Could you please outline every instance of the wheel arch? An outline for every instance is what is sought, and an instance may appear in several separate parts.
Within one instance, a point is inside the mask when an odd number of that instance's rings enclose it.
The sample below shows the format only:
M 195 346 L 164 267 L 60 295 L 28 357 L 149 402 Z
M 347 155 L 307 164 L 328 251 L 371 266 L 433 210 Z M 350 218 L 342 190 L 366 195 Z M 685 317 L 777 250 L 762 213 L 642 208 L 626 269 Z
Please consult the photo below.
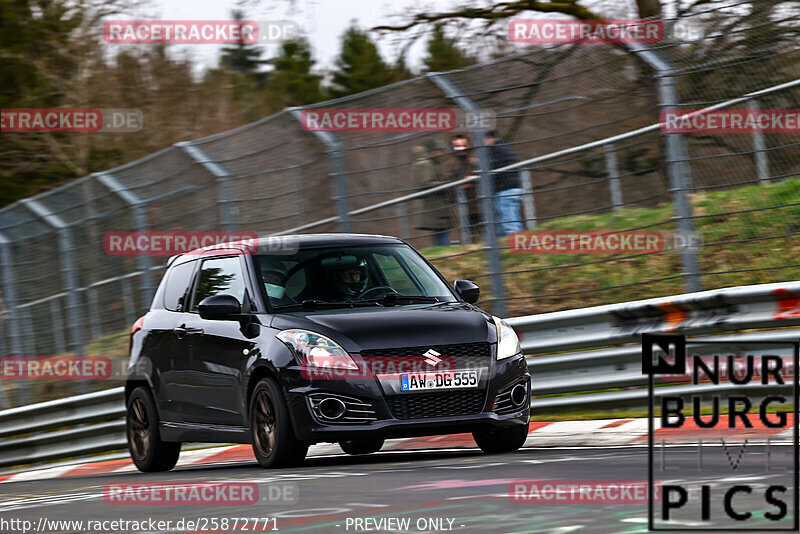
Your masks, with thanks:
M 249 424 L 250 415 L 249 411 L 253 393 L 257 384 L 265 378 L 273 378 L 280 384 L 277 372 L 269 366 L 265 365 L 260 365 L 255 367 L 250 374 L 247 385 L 246 394 L 247 420 Z
M 148 381 L 143 379 L 137 379 L 135 380 L 128 380 L 125 382 L 124 399 L 125 405 L 126 407 L 131 394 L 137 387 L 142 387 L 149 391 L 150 395 L 155 400 L 152 388 Z

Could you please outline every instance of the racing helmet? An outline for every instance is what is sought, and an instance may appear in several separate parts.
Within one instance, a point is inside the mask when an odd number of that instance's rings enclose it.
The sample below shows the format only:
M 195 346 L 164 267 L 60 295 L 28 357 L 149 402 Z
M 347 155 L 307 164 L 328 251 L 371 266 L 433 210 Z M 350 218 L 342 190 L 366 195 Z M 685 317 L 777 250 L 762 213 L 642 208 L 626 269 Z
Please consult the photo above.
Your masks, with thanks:
M 331 287 L 339 293 L 351 297 L 357 296 L 362 293 L 365 289 L 367 285 L 367 264 L 366 259 L 348 255 L 324 258 L 321 263 L 325 276 Z

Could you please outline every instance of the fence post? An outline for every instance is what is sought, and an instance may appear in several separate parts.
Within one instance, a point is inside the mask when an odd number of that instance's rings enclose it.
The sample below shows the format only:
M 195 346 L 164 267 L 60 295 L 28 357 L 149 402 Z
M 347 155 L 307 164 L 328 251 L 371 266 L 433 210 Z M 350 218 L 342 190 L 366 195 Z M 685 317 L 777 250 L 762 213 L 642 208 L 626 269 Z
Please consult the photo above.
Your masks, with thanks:
M 23 350 L 21 345 L 19 311 L 17 304 L 16 284 L 11 249 L 12 242 L 0 232 L 0 269 L 2 269 L 2 293 L 7 315 L 7 330 L 9 342 L 5 348 L 8 352 L 0 354 L 0 365 L 4 355 L 21 356 Z M 23 380 L 20 385 L 22 399 L 27 400 L 27 392 L 24 391 L 25 385 Z M 4 405 L 8 403 L 3 389 L 2 398 Z
M 50 226 L 56 230 L 58 237 L 60 261 L 61 265 L 62 282 L 66 295 L 66 303 L 65 312 L 68 319 L 70 335 L 68 339 L 68 349 L 79 357 L 83 356 L 84 347 L 83 332 L 83 323 L 78 294 L 78 283 L 74 258 L 74 248 L 70 229 L 68 224 L 38 201 L 31 199 L 24 199 L 19 202 Z M 88 392 L 87 382 L 78 380 L 77 390 L 82 393 Z
M 769 166 L 764 133 L 758 129 L 754 129 L 752 136 L 754 148 L 754 156 L 757 175 L 761 185 L 769 183 Z M 754 112 L 758 111 L 760 108 L 759 104 L 755 98 L 748 100 L 748 109 Z
M 37 353 L 36 344 L 36 333 L 35 326 L 31 312 L 31 306 L 22 306 L 21 308 L 24 318 L 22 321 L 24 324 L 24 329 L 27 334 L 25 337 L 26 340 L 25 345 L 25 351 L 26 355 L 34 355 Z
M 461 186 L 456 186 L 455 189 L 461 238 L 461 244 L 465 245 L 472 244 L 468 202 L 465 188 Z
M 216 178 L 218 185 L 218 201 L 220 208 L 220 217 L 221 227 L 223 231 L 235 231 L 237 210 L 234 204 L 233 192 L 230 181 L 231 179 L 231 173 L 223 166 L 218 163 L 209 155 L 191 141 L 183 141 L 174 145 L 182 150 L 193 160 L 202 166 Z
M 20 332 L 20 326 L 19 311 L 17 307 L 17 300 L 16 283 L 13 264 L 11 249 L 12 242 L 0 232 L 0 266 L 2 269 L 2 293 L 8 316 L 8 336 L 10 340 L 10 344 L 8 355 L 14 355 L 18 356 L 22 355 L 22 348 Z
M 397 209 L 398 216 L 400 220 L 401 234 L 401 238 L 405 240 L 409 239 L 411 235 L 409 222 L 406 203 L 405 202 L 401 202 L 396 205 Z
M 344 147 L 336 136 L 329 132 L 319 131 L 314 131 L 313 134 L 317 139 L 327 147 L 330 160 L 331 174 L 334 180 L 334 191 L 332 199 L 336 203 L 338 215 L 340 232 L 346 233 L 351 231 L 351 224 L 349 216 L 349 198 L 347 176 L 343 153 Z M 302 112 L 304 108 L 298 107 L 287 108 L 290 113 L 302 124 Z
M 61 319 L 61 312 L 57 297 L 50 300 L 49 304 L 51 316 L 51 320 L 53 327 L 54 344 L 56 348 L 56 353 L 59 354 L 66 352 L 65 344 L 64 331 Z
M 684 242 L 690 243 L 693 232 L 692 207 L 687 193 L 691 186 L 691 180 L 685 141 L 681 133 L 662 133 L 665 139 L 665 146 L 667 171 L 674 200 L 679 233 L 684 237 Z M 639 43 L 626 43 L 626 46 L 657 72 L 659 103 L 661 110 L 677 109 L 679 102 L 678 92 L 675 83 L 675 74 L 669 63 L 650 48 Z M 695 251 L 692 246 L 681 247 L 681 255 L 683 270 L 686 275 L 686 287 L 688 292 L 696 292 L 701 290 L 701 280 Z
M 93 339 L 99 338 L 102 334 L 102 323 L 98 322 L 99 314 L 99 306 L 97 300 L 96 287 L 90 284 L 86 289 L 86 295 L 89 313 L 89 321 L 90 333 Z
M 35 339 L 36 333 L 35 328 L 35 324 L 32 317 L 30 306 L 20 306 L 20 324 L 23 325 L 23 331 L 27 333 L 24 338 L 23 351 L 26 356 L 31 356 L 37 354 Z M 20 405 L 28 404 L 31 402 L 30 393 L 30 386 L 27 380 L 22 380 L 18 382 L 19 386 L 19 397 Z
M 136 319 L 136 314 L 135 305 L 132 292 L 130 278 L 125 275 L 120 281 L 122 291 L 124 311 L 123 311 L 127 325 L 132 325 Z
M 619 210 L 623 205 L 623 201 L 618 169 L 616 154 L 614 145 L 609 143 L 603 146 L 604 150 L 608 179 L 609 177 L 609 183 L 612 205 L 614 210 Z
M 521 182 L 524 192 L 522 199 L 522 205 L 524 216 L 524 225 L 526 229 L 531 230 L 535 229 L 537 225 L 534 194 L 531 179 L 530 172 L 527 168 L 520 171 Z
M 485 143 L 485 134 L 479 128 L 470 132 L 479 162 L 480 175 L 479 182 L 479 195 L 483 217 L 485 248 L 488 256 L 490 289 L 492 293 L 492 313 L 500 317 L 505 317 L 505 293 L 503 285 L 503 272 L 495 226 L 495 217 L 493 205 L 492 178 L 488 161 L 488 149 Z M 442 73 L 429 73 L 425 75 L 448 97 L 452 99 L 461 109 L 476 116 L 480 116 L 481 110 L 472 100 L 465 96 L 457 86 Z
M 2 320 L 0 322 L 0 365 L 2 365 L 2 355 L 7 354 L 6 339 Z M 0 403 L 4 409 L 10 407 L 10 403 L 7 396 L 4 388 L 2 384 L 0 384 Z
M 130 207 L 132 211 L 133 221 L 136 231 L 146 232 L 149 227 L 145 210 L 147 205 L 140 197 L 130 190 L 114 176 L 107 172 L 101 172 L 92 175 L 104 186 L 119 197 L 122 201 Z M 154 284 L 151 269 L 152 261 L 149 255 L 145 254 L 139 254 L 137 258 L 138 269 L 142 272 L 141 292 L 143 309 L 149 306 L 154 294 Z

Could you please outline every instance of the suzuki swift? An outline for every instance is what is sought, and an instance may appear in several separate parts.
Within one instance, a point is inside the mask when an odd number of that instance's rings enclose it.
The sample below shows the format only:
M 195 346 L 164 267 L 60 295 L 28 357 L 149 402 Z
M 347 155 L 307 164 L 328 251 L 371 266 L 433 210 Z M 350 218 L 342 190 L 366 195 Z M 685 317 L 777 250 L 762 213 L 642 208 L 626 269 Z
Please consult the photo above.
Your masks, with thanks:
M 529 417 L 530 378 L 517 336 L 509 324 L 478 309 L 479 287 L 466 280 L 456 280 L 452 288 L 431 264 L 403 240 L 385 236 L 332 234 L 269 238 L 210 247 L 171 258 L 148 313 L 135 322 L 131 335 L 131 355 L 125 387 L 127 436 L 132 460 L 141 471 L 166 471 L 176 465 L 182 442 L 251 443 L 257 462 L 266 468 L 301 464 L 311 443 L 336 442 L 349 454 L 367 454 L 380 450 L 385 439 L 470 432 L 483 452 L 492 453 L 515 451 L 526 442 Z

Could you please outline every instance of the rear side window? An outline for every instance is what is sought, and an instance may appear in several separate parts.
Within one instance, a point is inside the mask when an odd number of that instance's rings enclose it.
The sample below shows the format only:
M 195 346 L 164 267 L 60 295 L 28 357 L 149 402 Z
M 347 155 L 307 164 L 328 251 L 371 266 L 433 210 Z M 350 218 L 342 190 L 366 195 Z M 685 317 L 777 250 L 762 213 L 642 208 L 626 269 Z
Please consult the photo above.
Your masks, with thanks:
M 209 296 L 221 294 L 227 294 L 236 297 L 239 302 L 243 304 L 245 292 L 245 285 L 240 261 L 238 257 L 220 258 L 203 261 L 193 301 L 193 311 L 197 310 L 198 303 Z
M 174 267 L 169 273 L 164 294 L 164 305 L 167 310 L 176 311 L 184 311 L 188 302 L 187 300 L 193 279 L 193 274 L 196 262 L 192 261 Z

